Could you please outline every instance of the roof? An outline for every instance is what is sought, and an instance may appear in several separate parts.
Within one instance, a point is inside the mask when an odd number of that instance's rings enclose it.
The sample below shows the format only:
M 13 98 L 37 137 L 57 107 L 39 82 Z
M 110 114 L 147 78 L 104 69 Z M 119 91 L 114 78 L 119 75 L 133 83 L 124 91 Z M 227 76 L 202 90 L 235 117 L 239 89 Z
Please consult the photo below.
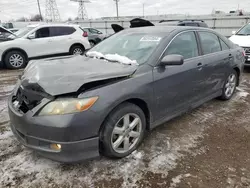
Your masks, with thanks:
M 62 27 L 68 26 L 69 27 L 79 27 L 79 25 L 75 24 L 69 24 L 55 23 L 54 24 L 50 23 L 43 23 L 39 24 L 34 24 L 26 26 L 28 27 L 40 27 L 44 26 L 51 27 L 55 26 Z
M 157 26 L 141 27 L 131 28 L 123 30 L 123 32 L 132 33 L 141 33 L 139 32 L 148 33 L 165 33 L 166 35 L 173 32 L 179 32 L 189 30 L 208 30 L 210 31 L 211 29 L 201 27 L 197 27 L 181 26 L 171 26 L 159 25 L 155 25 Z

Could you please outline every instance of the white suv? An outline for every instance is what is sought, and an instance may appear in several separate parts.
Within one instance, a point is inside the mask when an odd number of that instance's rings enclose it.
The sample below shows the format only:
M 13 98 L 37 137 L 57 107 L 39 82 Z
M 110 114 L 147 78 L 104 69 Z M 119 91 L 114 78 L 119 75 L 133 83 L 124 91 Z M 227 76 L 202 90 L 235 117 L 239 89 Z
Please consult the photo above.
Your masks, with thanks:
M 8 39 L 0 42 L 0 62 L 8 68 L 13 69 L 17 69 L 25 67 L 29 60 L 33 59 L 37 59 L 47 57 L 68 54 L 82 54 L 83 52 L 91 47 L 88 40 L 87 33 L 83 31 L 80 27 L 76 25 L 56 24 L 51 25 L 45 24 L 47 25 L 31 25 L 20 30 L 8 37 Z
M 245 49 L 246 59 L 245 66 L 250 66 L 250 23 L 244 26 L 239 30 L 237 32 L 235 31 L 232 32 L 233 34 L 229 39 L 234 43 L 240 46 Z

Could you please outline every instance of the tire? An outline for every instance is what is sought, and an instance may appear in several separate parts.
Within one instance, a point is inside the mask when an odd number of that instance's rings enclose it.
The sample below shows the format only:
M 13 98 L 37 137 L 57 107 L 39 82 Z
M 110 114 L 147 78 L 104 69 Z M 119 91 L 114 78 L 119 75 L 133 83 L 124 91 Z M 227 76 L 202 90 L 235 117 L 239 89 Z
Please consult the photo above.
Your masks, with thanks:
M 142 141 L 144 137 L 146 128 L 146 120 L 145 115 L 141 108 L 134 104 L 130 103 L 123 103 L 114 109 L 107 118 L 104 123 L 100 135 L 100 152 L 105 156 L 113 158 L 122 158 L 127 156 L 137 149 Z M 129 124 L 128 129 L 119 135 L 114 133 L 115 127 L 121 129 L 117 129 L 119 133 L 123 130 L 125 130 L 124 126 L 124 119 L 129 120 L 130 124 Z M 118 141 L 119 143 L 118 139 L 123 140 L 119 146 Z M 132 122 L 134 122 L 135 127 L 132 129 Z M 128 143 L 126 147 L 125 143 Z M 118 146 L 116 149 L 115 145 Z
M 89 41 L 91 48 L 97 44 L 95 42 L 91 40 L 92 41 Z
M 25 67 L 27 63 L 27 59 L 25 55 L 22 52 L 15 50 L 8 52 L 5 57 L 4 60 L 4 61 L 6 68 L 11 69 L 20 69 Z
M 219 98 L 222 100 L 230 100 L 234 94 L 236 89 L 237 84 L 239 77 L 238 73 L 234 70 L 232 70 L 228 75 L 225 81 L 223 88 L 223 92 L 221 96 Z M 227 89 L 230 88 L 229 90 Z
M 70 50 L 70 54 L 73 55 L 82 55 L 84 53 L 85 49 L 80 45 L 75 45 L 71 47 Z

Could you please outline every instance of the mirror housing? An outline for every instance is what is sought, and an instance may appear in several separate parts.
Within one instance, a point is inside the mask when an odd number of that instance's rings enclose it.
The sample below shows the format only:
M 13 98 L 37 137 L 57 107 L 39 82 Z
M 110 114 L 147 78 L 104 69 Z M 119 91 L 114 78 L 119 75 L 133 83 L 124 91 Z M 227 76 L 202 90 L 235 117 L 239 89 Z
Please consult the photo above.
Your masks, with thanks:
M 172 54 L 170 55 L 166 55 L 161 61 L 160 65 L 165 66 L 172 66 L 183 65 L 184 61 L 184 57 L 182 55 Z
M 232 34 L 235 35 L 236 33 L 236 31 L 232 31 Z
M 31 39 L 35 39 L 35 33 L 33 33 L 27 36 L 29 37 L 26 38 Z

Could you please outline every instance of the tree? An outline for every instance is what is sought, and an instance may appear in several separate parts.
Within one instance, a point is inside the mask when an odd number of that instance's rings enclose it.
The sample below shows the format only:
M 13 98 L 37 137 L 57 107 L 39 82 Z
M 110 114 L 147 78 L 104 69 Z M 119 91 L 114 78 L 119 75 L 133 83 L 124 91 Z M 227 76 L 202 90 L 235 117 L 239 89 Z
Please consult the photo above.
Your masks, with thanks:
M 72 18 L 70 17 L 69 16 L 68 21 L 72 21 Z
M 33 16 L 32 16 L 30 20 L 31 21 L 42 21 L 44 19 L 38 14 Z
M 24 22 L 28 19 L 24 17 L 21 17 L 16 20 L 18 22 Z

